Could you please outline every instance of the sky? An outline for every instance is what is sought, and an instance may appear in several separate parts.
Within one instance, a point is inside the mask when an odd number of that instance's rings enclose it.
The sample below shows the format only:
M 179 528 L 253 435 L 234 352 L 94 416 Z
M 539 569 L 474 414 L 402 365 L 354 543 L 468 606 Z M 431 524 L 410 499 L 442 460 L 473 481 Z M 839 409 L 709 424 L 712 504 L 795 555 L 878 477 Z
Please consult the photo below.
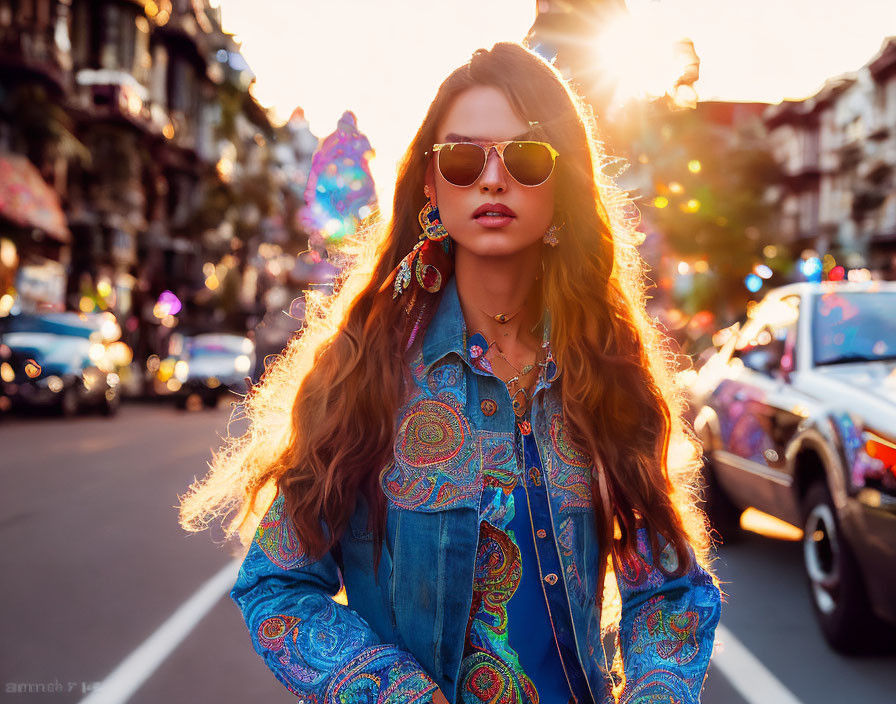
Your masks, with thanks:
M 368 136 L 377 154 L 371 165 L 384 215 L 390 211 L 397 162 L 412 139 L 441 81 L 456 67 L 466 62 L 474 50 L 505 40 L 522 41 L 534 21 L 536 0 L 219 0 L 224 28 L 238 36 L 244 55 L 257 78 L 253 92 L 262 104 L 272 108 L 278 120 L 286 120 L 297 105 L 303 108 L 313 133 L 322 138 L 335 129 L 338 118 L 348 108 L 357 114 L 359 129 Z M 691 38 L 700 59 L 700 77 L 695 86 L 699 100 L 759 101 L 775 103 L 785 99 L 802 99 L 815 93 L 827 78 L 858 69 L 874 56 L 887 36 L 896 35 L 896 0 L 665 0 L 627 0 L 634 21 L 611 29 L 613 61 L 607 63 L 631 87 L 652 71 L 648 61 L 657 40 L 674 36 Z

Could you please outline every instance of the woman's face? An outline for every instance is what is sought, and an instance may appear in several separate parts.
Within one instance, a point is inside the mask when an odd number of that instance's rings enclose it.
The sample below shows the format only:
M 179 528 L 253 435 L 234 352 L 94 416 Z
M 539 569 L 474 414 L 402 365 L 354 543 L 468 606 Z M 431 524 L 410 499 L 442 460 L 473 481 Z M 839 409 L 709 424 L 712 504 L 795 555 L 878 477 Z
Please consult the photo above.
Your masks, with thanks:
M 479 256 L 511 256 L 539 243 L 553 221 L 555 173 L 542 185 L 531 187 L 520 185 L 506 170 L 495 149 L 490 149 L 485 169 L 477 181 L 469 187 L 459 187 L 451 184 L 441 176 L 435 163 L 436 154 L 432 155 L 426 175 L 433 203 L 438 207 L 441 220 L 456 246 L 464 248 Z M 458 95 L 437 128 L 437 142 L 476 141 L 504 141 L 514 139 L 533 139 L 527 133 L 529 125 L 517 117 L 505 95 L 495 87 L 475 86 Z M 511 209 L 515 215 L 508 224 L 498 227 L 488 227 L 474 218 L 474 211 L 486 204 L 501 204 Z

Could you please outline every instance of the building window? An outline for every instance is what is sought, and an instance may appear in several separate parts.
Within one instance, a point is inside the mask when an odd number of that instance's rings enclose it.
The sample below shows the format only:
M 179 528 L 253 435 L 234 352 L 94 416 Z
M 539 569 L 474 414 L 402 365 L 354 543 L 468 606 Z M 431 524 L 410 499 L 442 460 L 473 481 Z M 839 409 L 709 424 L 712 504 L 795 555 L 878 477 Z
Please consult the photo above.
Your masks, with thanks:
M 103 9 L 103 35 L 104 39 L 100 55 L 101 68 L 131 72 L 134 70 L 137 26 L 135 20 L 135 15 L 130 9 L 110 2 Z

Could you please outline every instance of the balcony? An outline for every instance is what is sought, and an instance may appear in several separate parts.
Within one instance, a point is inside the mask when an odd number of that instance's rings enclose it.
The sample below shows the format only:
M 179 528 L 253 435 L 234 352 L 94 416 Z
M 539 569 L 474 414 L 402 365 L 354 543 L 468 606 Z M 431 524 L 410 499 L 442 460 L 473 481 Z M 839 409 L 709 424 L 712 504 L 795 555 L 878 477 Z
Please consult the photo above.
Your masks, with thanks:
M 886 139 L 890 134 L 890 127 L 882 117 L 878 120 L 875 120 L 869 127 L 867 138 L 874 141 L 881 141 Z
M 855 219 L 860 219 L 864 217 L 881 206 L 889 195 L 890 189 L 882 185 L 863 183 L 857 186 L 853 193 L 852 206 L 852 217 Z
M 881 184 L 887 180 L 888 176 L 892 173 L 894 165 L 885 160 L 882 155 L 874 155 L 861 162 L 856 173 L 859 178 L 866 180 L 874 184 Z
M 25 79 L 28 75 L 51 82 L 58 92 L 63 92 L 67 86 L 72 64 L 70 52 L 61 50 L 56 43 L 52 27 L 37 28 L 31 25 L 25 26 L 14 24 L 0 27 L 0 68 L 11 70 Z
M 839 168 L 842 170 L 851 170 L 856 168 L 861 162 L 864 155 L 861 143 L 857 141 L 851 141 L 844 145 L 838 149 L 839 159 Z
M 151 122 L 150 108 L 148 101 L 148 90 L 128 72 L 119 70 L 99 69 L 83 69 L 76 74 L 77 92 L 77 102 L 90 116 L 104 118 L 121 118 L 144 129 L 148 129 Z

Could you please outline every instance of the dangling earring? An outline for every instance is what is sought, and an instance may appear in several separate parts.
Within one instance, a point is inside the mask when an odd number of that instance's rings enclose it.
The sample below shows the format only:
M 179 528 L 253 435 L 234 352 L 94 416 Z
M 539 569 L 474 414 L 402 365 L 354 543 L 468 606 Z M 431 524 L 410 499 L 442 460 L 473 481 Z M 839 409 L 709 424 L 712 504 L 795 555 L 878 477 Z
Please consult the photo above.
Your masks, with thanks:
M 418 220 L 422 229 L 420 239 L 426 238 L 436 241 L 441 241 L 447 239 L 449 234 L 441 221 L 438 208 L 431 202 L 429 186 L 424 186 L 424 192 L 428 199 L 418 216 Z
M 422 229 L 417 243 L 385 280 L 380 289 L 385 290 L 388 286 L 393 285 L 393 299 L 402 294 L 408 287 L 412 280 L 416 280 L 420 287 L 430 293 L 436 293 L 453 270 L 452 244 L 448 232 L 441 222 L 438 210 L 429 199 L 429 188 L 425 186 L 424 191 L 427 196 L 427 201 L 417 217 Z M 412 306 L 416 296 L 416 292 L 408 307 Z
M 559 226 L 552 224 L 544 234 L 543 238 L 543 242 L 551 247 L 555 247 L 558 245 L 559 241 L 555 233 L 564 227 L 565 223 L 564 223 Z

